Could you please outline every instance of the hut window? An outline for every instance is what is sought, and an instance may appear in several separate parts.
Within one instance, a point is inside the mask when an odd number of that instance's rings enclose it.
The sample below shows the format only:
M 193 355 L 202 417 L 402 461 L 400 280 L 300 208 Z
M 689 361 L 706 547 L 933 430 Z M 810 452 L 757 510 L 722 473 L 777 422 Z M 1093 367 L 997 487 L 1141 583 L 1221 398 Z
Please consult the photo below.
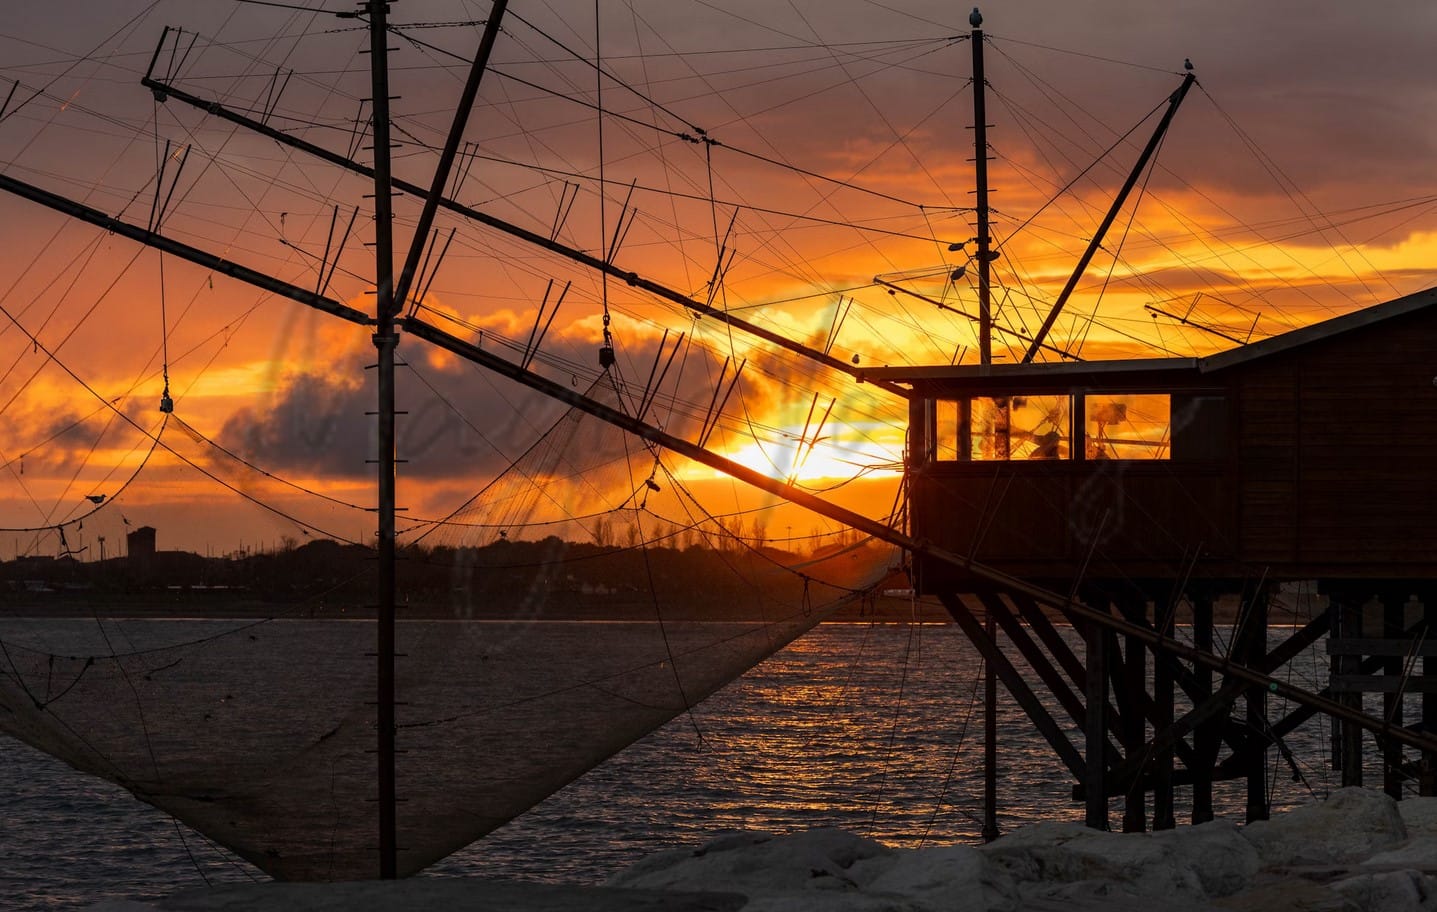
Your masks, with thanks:
M 959 402 L 952 400 L 936 400 L 934 449 L 935 458 L 940 461 L 956 461 L 959 457 L 960 413 Z
M 1088 393 L 1084 399 L 1085 459 L 1165 460 L 1171 458 L 1171 402 L 1168 394 L 1116 394 Z
M 1040 396 L 976 397 L 968 401 L 969 413 L 968 458 L 975 461 L 1047 459 L 1065 459 L 1071 456 L 1071 396 Z

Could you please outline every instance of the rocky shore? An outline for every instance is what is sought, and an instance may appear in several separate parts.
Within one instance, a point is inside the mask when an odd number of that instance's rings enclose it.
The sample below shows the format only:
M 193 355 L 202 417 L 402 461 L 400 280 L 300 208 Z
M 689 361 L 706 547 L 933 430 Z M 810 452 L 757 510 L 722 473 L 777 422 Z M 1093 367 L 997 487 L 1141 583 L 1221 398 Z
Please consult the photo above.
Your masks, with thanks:
M 1127 835 L 1094 831 L 1072 823 L 1047 823 L 1026 827 L 985 846 L 954 845 L 910 850 L 893 849 L 840 831 L 813 831 L 775 839 L 744 833 L 694 850 L 678 850 L 651 857 L 610 881 L 622 887 L 736 891 L 750 898 L 743 911 L 911 912 L 1089 909 L 1242 910 L 1246 912 L 1402 912 L 1437 909 L 1437 797 L 1396 802 L 1380 792 L 1343 788 L 1325 800 L 1246 827 L 1222 820 L 1158 833 Z
M 1166 912 L 1411 912 L 1437 910 L 1437 797 L 1394 801 L 1381 792 L 1351 788 L 1265 821 L 1242 826 L 1223 820 L 1156 833 L 1127 835 L 1094 831 L 1073 823 L 1044 823 L 1020 829 L 990 844 L 897 849 L 839 830 L 816 830 L 782 836 L 736 832 L 699 847 L 673 849 L 647 858 L 599 887 L 532 884 L 484 879 L 415 878 L 405 882 L 322 885 L 270 884 L 223 888 L 175 896 L 154 904 L 109 901 L 90 908 L 107 912 L 148 910 L 292 910 L 507 909 L 522 912 L 612 912 L 639 910 L 682 912 L 1063 912 L 1162 909 Z

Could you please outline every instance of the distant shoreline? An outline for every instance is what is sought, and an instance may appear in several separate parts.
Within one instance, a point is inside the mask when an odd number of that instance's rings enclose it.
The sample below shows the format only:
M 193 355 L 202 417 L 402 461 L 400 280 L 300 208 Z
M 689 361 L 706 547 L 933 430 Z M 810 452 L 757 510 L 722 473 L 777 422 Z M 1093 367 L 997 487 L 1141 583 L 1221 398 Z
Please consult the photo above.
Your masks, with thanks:
M 106 597 L 101 604 L 67 593 L 15 602 L 0 610 L 0 619 L 100 619 L 133 620 L 156 619 L 221 620 L 300 619 L 309 620 L 365 620 L 375 618 L 374 609 L 334 604 L 301 604 L 266 601 L 214 594 L 171 599 Z M 435 605 L 399 605 L 399 620 L 638 621 L 658 619 L 652 602 L 607 602 L 588 605 L 551 606 L 542 612 L 525 611 L 475 610 L 473 606 Z M 838 608 L 822 623 L 951 624 L 953 620 L 937 600 L 885 596 L 856 602 Z M 710 608 L 689 610 L 678 609 L 663 613 L 664 620 L 760 621 L 774 617 L 756 612 L 721 613 Z M 1270 626 L 1291 626 L 1306 623 L 1309 619 L 1284 610 L 1272 610 Z M 1214 609 L 1214 623 L 1229 625 L 1236 621 L 1238 605 L 1221 603 Z M 1192 619 L 1185 607 L 1178 612 L 1174 623 L 1187 627 Z M 1058 612 L 1048 611 L 1048 615 L 1058 626 L 1070 626 Z

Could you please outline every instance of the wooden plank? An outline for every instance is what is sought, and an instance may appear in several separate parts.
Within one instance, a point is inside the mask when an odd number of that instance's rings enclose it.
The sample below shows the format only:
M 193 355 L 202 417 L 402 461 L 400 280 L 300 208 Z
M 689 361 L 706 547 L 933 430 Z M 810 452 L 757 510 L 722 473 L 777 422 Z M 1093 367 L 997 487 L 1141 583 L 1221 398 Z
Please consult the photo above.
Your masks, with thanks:
M 1411 656 L 1437 656 L 1437 641 L 1426 639 L 1421 640 L 1360 638 L 1343 638 L 1327 640 L 1327 652 L 1331 655 Z
M 1406 679 L 1405 684 L 1401 675 L 1364 675 L 1346 674 L 1334 676 L 1329 689 L 1335 693 L 1395 693 L 1400 690 L 1411 693 L 1437 693 L 1437 678 L 1429 678 L 1422 675 L 1414 675 Z

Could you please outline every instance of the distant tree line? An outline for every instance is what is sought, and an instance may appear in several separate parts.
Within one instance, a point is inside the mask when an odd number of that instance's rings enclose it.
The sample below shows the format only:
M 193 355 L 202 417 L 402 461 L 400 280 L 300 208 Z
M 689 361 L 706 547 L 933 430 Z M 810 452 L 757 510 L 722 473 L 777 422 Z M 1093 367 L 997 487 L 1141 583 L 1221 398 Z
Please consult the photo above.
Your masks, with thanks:
M 730 532 L 743 532 L 742 537 L 671 527 L 642 536 L 636 526 L 613 523 L 606 517 L 597 524 L 591 541 L 500 539 L 484 546 L 411 546 L 400 549 L 396 584 L 400 604 L 462 615 L 587 616 L 602 613 L 628 617 L 683 614 L 722 616 L 768 610 L 786 614 L 806 599 L 804 578 L 786 569 L 799 556 L 767 546 L 763 531 L 732 521 Z M 47 559 L 21 559 L 0 563 L 0 586 L 38 598 L 153 598 L 162 592 L 171 598 L 243 599 L 279 603 L 367 606 L 373 603 L 377 561 L 371 548 L 324 539 L 239 557 L 209 558 L 187 552 L 161 551 L 143 563 L 120 558 L 99 562 Z

